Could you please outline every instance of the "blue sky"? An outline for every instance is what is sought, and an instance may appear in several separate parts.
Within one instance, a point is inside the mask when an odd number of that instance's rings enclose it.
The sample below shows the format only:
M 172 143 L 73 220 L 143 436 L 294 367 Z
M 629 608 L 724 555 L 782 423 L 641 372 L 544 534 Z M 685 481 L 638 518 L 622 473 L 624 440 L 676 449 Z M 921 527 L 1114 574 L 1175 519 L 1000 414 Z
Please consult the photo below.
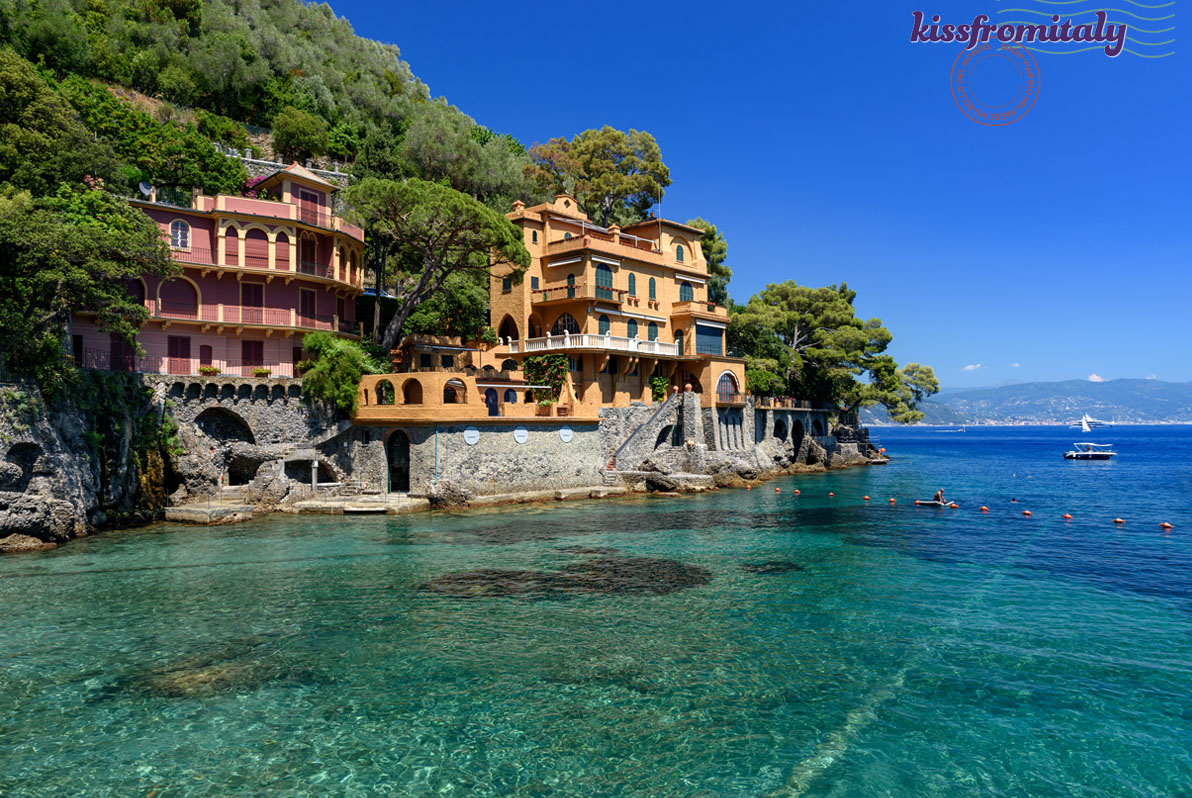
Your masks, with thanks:
M 1140 377 L 1192 381 L 1187 315 L 1192 306 L 1192 72 L 1176 31 L 1139 38 L 1175 44 L 1136 50 L 1176 54 L 1158 59 L 1096 52 L 1038 56 L 1039 98 L 1027 117 L 1006 127 L 983 127 L 961 114 L 948 87 L 959 44 L 910 44 L 913 10 L 940 14 L 955 24 L 1011 6 L 1044 8 L 1036 0 L 854 3 L 847 5 L 795 3 L 607 3 L 601 4 L 381 3 L 337 0 L 332 7 L 364 36 L 394 43 L 429 89 L 493 129 L 510 133 L 528 144 L 602 125 L 649 130 L 658 140 L 674 181 L 661 213 L 682 221 L 699 215 L 716 223 L 728 239 L 733 298 L 741 302 L 768 282 L 791 279 L 813 286 L 844 281 L 857 290 L 860 314 L 881 317 L 896 337 L 890 350 L 898 360 L 930 363 L 945 386 L 966 387 L 1016 380 Z M 974 74 L 975 90 L 993 97 L 1009 92 L 1009 75 L 991 68 Z M 1163 27 L 1179 24 L 1178 2 L 1155 12 L 1118 0 L 1112 6 L 1171 17 Z

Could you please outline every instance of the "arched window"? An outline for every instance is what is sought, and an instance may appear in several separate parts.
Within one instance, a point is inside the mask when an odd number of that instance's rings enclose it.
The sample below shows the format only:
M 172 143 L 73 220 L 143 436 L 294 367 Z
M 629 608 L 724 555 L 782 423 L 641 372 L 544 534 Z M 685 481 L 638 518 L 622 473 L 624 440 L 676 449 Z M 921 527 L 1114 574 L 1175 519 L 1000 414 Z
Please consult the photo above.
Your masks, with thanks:
M 613 294 L 612 290 L 613 284 L 612 272 L 609 266 L 602 264 L 598 264 L 596 268 L 595 283 L 595 294 L 597 299 L 613 299 Z
M 575 298 L 575 277 L 574 273 L 569 273 L 566 279 L 567 289 L 567 294 L 568 298 Z
M 381 405 L 392 405 L 395 403 L 394 390 L 392 383 L 387 380 L 381 380 L 375 385 L 376 400 L 376 404 Z
M 677 346 L 680 352 L 684 351 L 683 350 L 683 343 L 684 343 L 682 330 L 676 330 L 674 336 L 674 342 Z
M 453 379 L 444 384 L 443 404 L 461 404 L 465 403 L 465 386 L 460 380 Z
M 739 390 L 735 376 L 730 372 L 724 372 L 719 378 L 717 385 L 717 394 L 719 402 L 725 402 L 736 401 Z
M 651 300 L 656 300 L 656 282 L 655 278 L 651 277 L 648 284 L 648 298 Z
M 684 248 L 681 244 L 676 247 L 676 260 L 681 263 L 684 262 Z
M 630 338 L 637 338 L 638 332 L 638 325 L 636 320 L 631 318 L 627 323 L 627 336 Z
M 567 240 L 572 238 L 572 234 L 569 232 L 565 232 L 563 238 L 564 236 L 564 240 Z
M 171 223 L 170 230 L 171 248 L 182 250 L 190 250 L 190 225 L 184 221 L 180 220 L 176 220 Z
M 580 330 L 579 326 L 575 318 L 568 313 L 563 313 L 555 322 L 552 328 L 552 335 L 563 335 L 566 333 L 575 334 L 579 334 Z
M 610 320 L 608 316 L 602 314 L 598 320 L 598 334 L 603 335 L 609 334 L 610 330 Z
M 509 387 L 504 393 L 504 402 L 509 404 L 513 404 L 517 403 L 517 395 L 515 390 Z
M 497 390 L 490 387 L 485 390 L 484 399 L 489 416 L 500 416 L 500 410 Z
M 654 322 L 650 322 L 648 325 L 648 341 L 654 341 L 658 339 L 658 332 L 659 334 L 658 325 Z
M 680 302 L 689 302 L 694 300 L 694 293 L 692 285 L 686 282 L 682 282 L 680 285 L 680 289 L 679 296 Z
M 510 316 L 506 316 L 501 323 L 498 333 L 501 339 L 510 340 L 519 340 L 517 325 Z
M 290 241 L 287 235 L 283 232 L 279 232 L 276 237 L 275 242 L 275 257 L 274 268 L 285 270 L 290 270 Z
M 501 370 L 507 372 L 514 371 L 518 371 L 518 365 L 516 361 L 512 359 L 507 359 L 502 362 L 501 366 Z
M 628 294 L 631 296 L 636 296 L 636 275 L 631 272 L 628 276 Z
M 415 379 L 409 379 L 403 385 L 403 404 L 411 405 L 422 403 L 422 388 L 420 382 Z

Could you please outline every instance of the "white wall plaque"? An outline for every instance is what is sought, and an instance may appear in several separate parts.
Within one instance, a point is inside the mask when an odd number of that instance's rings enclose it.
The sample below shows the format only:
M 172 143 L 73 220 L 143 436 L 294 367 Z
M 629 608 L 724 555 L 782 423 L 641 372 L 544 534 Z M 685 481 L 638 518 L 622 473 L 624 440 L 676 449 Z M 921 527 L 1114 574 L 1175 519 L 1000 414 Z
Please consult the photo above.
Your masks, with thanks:
M 528 430 L 523 426 L 517 426 L 513 433 L 515 441 L 519 444 L 524 444 L 528 439 Z
M 463 434 L 465 442 L 469 445 L 474 445 L 479 442 L 480 435 L 479 430 L 475 427 L 466 427 Z
M 559 429 L 559 436 L 562 442 L 567 443 L 571 442 L 573 435 L 572 429 L 568 426 L 564 426 Z

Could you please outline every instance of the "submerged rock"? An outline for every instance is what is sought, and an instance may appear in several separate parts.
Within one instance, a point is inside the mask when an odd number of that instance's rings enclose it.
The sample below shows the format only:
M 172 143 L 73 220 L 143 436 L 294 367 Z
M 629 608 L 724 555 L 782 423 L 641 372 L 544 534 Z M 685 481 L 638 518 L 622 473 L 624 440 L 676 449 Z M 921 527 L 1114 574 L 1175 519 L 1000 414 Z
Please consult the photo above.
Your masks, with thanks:
M 645 594 L 662 595 L 710 583 L 713 574 L 705 568 L 672 560 L 607 556 L 566 566 L 559 571 L 501 570 L 494 569 L 447 574 L 420 585 L 420 590 L 457 598 L 505 597 L 549 599 L 559 599 L 581 594 L 604 594 L 627 595 Z
M 772 560 L 761 563 L 745 564 L 740 566 L 742 570 L 750 573 L 759 574 L 776 574 L 802 570 L 802 566 L 794 562 L 779 560 Z
M 619 550 L 613 547 L 599 547 L 601 546 L 590 547 L 578 545 L 563 546 L 555 547 L 555 551 L 563 553 L 586 555 L 597 555 L 616 554 Z

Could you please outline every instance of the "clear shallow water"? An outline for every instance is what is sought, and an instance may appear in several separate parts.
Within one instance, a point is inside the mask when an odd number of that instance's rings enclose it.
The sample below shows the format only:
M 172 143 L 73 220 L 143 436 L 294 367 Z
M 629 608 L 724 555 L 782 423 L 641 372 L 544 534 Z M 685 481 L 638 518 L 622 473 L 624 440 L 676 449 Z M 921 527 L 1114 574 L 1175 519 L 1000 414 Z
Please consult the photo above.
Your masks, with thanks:
M 840 795 L 1178 795 L 1192 792 L 1192 541 L 1192 427 L 1099 430 L 1123 452 L 1111 463 L 1068 463 L 1059 456 L 1075 436 L 1063 429 L 878 430 L 896 460 L 890 466 L 787 479 L 767 487 L 692 497 L 545 505 L 474 513 L 362 519 L 276 518 L 225 528 L 158 527 L 99 535 L 46 553 L 0 558 L 0 795 L 602 795 L 635 796 Z M 431 580 L 480 569 L 546 572 L 552 589 L 508 576 L 469 587 L 518 595 L 461 597 L 418 589 Z M 694 580 L 641 581 L 637 557 L 672 560 L 710 572 L 710 580 Z M 957 511 L 913 507 L 941 486 L 962 505 Z

